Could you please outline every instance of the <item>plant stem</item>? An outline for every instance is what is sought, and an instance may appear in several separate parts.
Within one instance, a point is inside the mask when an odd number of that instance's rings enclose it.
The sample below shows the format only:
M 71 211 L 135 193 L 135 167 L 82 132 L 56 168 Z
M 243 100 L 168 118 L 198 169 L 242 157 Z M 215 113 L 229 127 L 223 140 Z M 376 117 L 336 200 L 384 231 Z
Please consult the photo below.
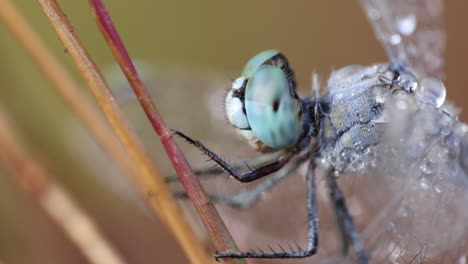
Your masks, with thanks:
M 96 140 L 103 148 L 127 174 L 132 175 L 137 173 L 133 163 L 118 141 L 113 131 L 109 126 L 101 113 L 83 93 L 77 83 L 66 69 L 48 48 L 19 11 L 11 0 L 0 0 L 0 18 L 18 41 L 38 65 L 40 69 L 58 92 L 92 134 Z
M 21 189 L 29 195 L 46 213 L 63 232 L 71 242 L 91 263 L 100 264 L 124 264 L 126 262 L 105 238 L 101 233 L 91 217 L 86 214 L 76 203 L 73 199 L 61 186 L 54 182 L 47 172 L 37 159 L 25 150 L 18 138 L 16 132 L 11 126 L 4 113 L 0 109 L 0 159 L 14 177 Z
M 134 162 L 139 173 L 133 176 L 133 180 L 149 204 L 154 214 L 162 219 L 167 225 L 176 237 L 192 263 L 202 264 L 209 263 L 210 259 L 194 236 L 193 232 L 183 218 L 180 209 L 159 172 L 153 164 L 130 125 L 123 115 L 100 72 L 96 65 L 82 45 L 77 33 L 55 0 L 38 0 L 39 4 L 51 23 L 57 34 L 97 100 L 101 108 L 121 142 Z M 170 138 L 170 133 L 165 136 Z
M 186 191 L 214 244 L 218 251 L 227 251 L 232 250 L 237 251 L 237 247 L 225 225 L 197 178 L 193 173 L 189 164 L 171 136 L 171 134 L 159 114 L 153 102 L 149 93 L 138 74 L 130 57 L 106 9 L 101 0 L 90 0 L 96 21 L 108 44 L 114 56 L 132 87 L 142 107 L 155 131 L 159 136 L 162 143 Z M 232 263 L 242 262 L 242 260 L 232 260 L 225 260 Z

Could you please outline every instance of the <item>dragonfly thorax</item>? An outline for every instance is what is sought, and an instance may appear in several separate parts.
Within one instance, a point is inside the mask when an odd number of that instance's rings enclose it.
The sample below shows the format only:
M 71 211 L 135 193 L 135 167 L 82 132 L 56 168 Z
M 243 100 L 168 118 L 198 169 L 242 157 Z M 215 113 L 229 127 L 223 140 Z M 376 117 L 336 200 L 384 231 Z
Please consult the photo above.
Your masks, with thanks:
M 445 99 L 445 88 L 439 80 L 427 77 L 418 79 L 415 74 L 405 69 L 390 64 L 379 64 L 371 66 L 363 66 L 353 65 L 337 70 L 330 77 L 327 85 L 328 91 L 320 100 L 322 104 L 327 105 L 328 112 L 323 114 L 319 122 L 319 144 L 324 165 L 331 166 L 339 171 L 350 172 L 364 171 L 375 164 L 376 152 L 376 146 L 380 143 L 384 128 L 387 123 L 385 111 L 385 107 L 393 95 L 401 93 L 413 97 L 422 103 L 437 108 L 441 106 Z
M 392 83 L 387 81 L 397 77 L 389 70 L 387 65 L 377 65 L 368 67 L 355 65 L 343 68 L 334 72 L 329 79 L 327 93 L 321 98 L 321 102 L 327 105 L 328 111 L 321 116 L 318 138 L 323 164 L 334 168 L 338 171 L 353 172 L 364 170 L 374 163 L 375 146 L 379 143 L 382 134 L 384 122 L 383 111 L 384 105 L 392 90 Z

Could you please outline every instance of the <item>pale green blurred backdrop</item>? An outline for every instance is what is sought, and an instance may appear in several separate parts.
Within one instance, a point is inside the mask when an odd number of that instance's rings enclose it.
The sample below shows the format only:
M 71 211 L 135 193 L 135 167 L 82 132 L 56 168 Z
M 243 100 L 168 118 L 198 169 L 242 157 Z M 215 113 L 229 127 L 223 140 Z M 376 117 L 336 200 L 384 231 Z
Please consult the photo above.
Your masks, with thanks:
M 222 1 L 218 0 L 196 1 L 156 1 L 142 0 L 126 1 L 106 0 L 106 4 L 119 32 L 132 57 L 144 60 L 158 71 L 177 69 L 190 75 L 205 74 L 201 79 L 210 80 L 210 71 L 224 79 L 226 86 L 218 88 L 224 91 L 249 58 L 262 50 L 272 48 L 280 50 L 288 57 L 296 72 L 301 91 L 309 93 L 311 74 L 315 70 L 325 79 L 331 70 L 350 64 L 367 64 L 387 60 L 384 52 L 377 42 L 357 1 L 298 1 Z M 78 162 L 73 148 L 66 144 L 69 123 L 73 115 L 4 26 L 0 23 L 0 102 L 16 121 L 31 148 L 45 161 L 48 167 L 79 199 L 83 206 L 93 214 L 130 263 L 165 263 L 182 263 L 186 261 L 172 238 L 156 223 L 141 215 L 126 202 L 97 183 L 95 177 Z M 13 184 L 2 170 L 0 181 L 0 260 L 8 263 L 83 263 L 84 259 L 67 244 L 63 243 L 61 235 Z M 468 1 L 451 1 L 446 3 L 446 25 L 448 37 L 446 63 L 448 98 L 461 107 L 467 107 L 465 82 L 468 75 L 468 37 L 466 33 Z M 113 59 L 95 24 L 87 1 L 63 0 L 60 3 L 77 30 L 83 42 L 99 66 L 106 68 L 113 64 Z M 152 87 L 156 103 L 161 103 L 160 109 L 163 114 L 184 113 L 188 116 L 171 116 L 168 122 L 171 127 L 185 124 L 184 129 L 202 137 L 207 127 L 200 127 L 206 120 L 189 117 L 199 105 L 205 104 L 206 90 L 197 92 L 199 86 L 190 87 L 190 82 L 184 82 L 180 96 L 190 96 L 190 105 L 179 103 L 188 100 L 177 96 L 158 98 L 159 90 L 169 87 Z M 30 22 L 51 48 L 88 92 L 83 82 L 35 0 L 15 0 Z M 147 146 L 154 151 L 158 164 L 163 164 L 163 172 L 172 172 L 156 139 Z M 468 114 L 462 114 L 462 120 L 468 120 Z M 204 107 L 200 106 L 200 111 L 207 111 Z

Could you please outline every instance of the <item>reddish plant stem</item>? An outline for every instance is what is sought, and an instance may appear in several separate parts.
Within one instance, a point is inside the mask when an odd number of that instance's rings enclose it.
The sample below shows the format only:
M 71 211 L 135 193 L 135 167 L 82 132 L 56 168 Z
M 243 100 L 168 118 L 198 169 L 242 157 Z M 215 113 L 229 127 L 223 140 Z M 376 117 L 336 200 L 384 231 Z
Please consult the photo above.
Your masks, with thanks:
M 145 150 L 128 121 L 122 113 L 106 82 L 102 76 L 98 68 L 82 44 L 77 32 L 55 0 L 38 0 L 38 2 L 77 67 L 88 86 L 96 98 L 102 110 L 109 121 L 119 139 L 133 161 L 138 172 L 132 179 L 150 206 L 151 210 L 156 216 L 160 217 L 173 233 L 186 253 L 192 263 L 205 264 L 210 262 L 210 258 L 195 237 L 193 232 L 183 218 L 179 207 L 177 203 L 174 199 L 164 179 L 159 172 Z
M 131 59 L 126 50 L 124 45 L 119 36 L 106 9 L 101 0 L 89 0 L 94 10 L 94 15 L 99 27 L 112 51 L 113 54 L 132 87 L 142 107 L 154 129 L 159 136 L 162 143 L 178 175 L 181 182 L 185 188 L 189 197 L 193 204 L 214 244 L 218 251 L 238 250 L 230 234 L 211 201 L 205 192 L 199 181 L 193 173 L 189 164 L 171 136 L 171 134 L 159 114 L 153 102 L 149 93 L 138 74 Z M 228 260 L 225 262 L 238 263 L 242 260 Z

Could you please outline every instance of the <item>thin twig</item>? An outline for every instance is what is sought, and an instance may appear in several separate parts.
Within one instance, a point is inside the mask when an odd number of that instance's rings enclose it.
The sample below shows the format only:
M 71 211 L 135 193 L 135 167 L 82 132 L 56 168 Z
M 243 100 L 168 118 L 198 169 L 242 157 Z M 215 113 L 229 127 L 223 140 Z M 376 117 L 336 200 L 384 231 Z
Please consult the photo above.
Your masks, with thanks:
M 171 134 L 158 112 L 153 102 L 149 93 L 138 74 L 130 57 L 111 19 L 109 14 L 101 0 L 90 0 L 96 21 L 108 44 L 113 54 L 132 87 L 142 107 L 154 129 L 159 136 L 162 143 L 188 195 L 201 219 L 217 250 L 222 252 L 227 251 L 237 251 L 237 247 L 225 225 L 200 183 L 192 171 L 187 161 L 177 145 L 170 135 Z M 227 260 L 227 262 L 235 263 L 242 260 Z
M 66 69 L 54 55 L 28 23 L 24 17 L 15 6 L 11 0 L 0 0 L 0 18 L 18 41 L 38 65 L 40 69 L 71 108 L 77 115 L 102 147 L 128 175 L 137 174 L 135 167 L 118 141 L 113 131 L 109 126 L 101 113 L 83 93 L 77 83 Z
M 171 194 L 163 178 L 155 167 L 135 134 L 128 121 L 126 120 L 118 106 L 99 70 L 83 46 L 74 27 L 71 24 L 55 0 L 38 0 L 39 4 L 51 23 L 57 34 L 97 100 L 101 108 L 114 129 L 116 134 L 134 162 L 139 173 L 132 179 L 149 203 L 153 213 L 161 218 L 168 226 L 174 234 L 185 251 L 192 263 L 209 263 L 210 259 L 200 244 L 196 239 L 193 232 L 183 218 L 180 209 Z M 170 133 L 166 133 L 165 137 L 170 137 Z
M 17 134 L 11 126 L 4 113 L 0 111 L 0 159 L 13 176 L 23 190 L 40 206 L 59 228 L 63 230 L 66 236 L 91 263 L 100 264 L 124 264 L 126 262 L 103 236 L 94 222 L 75 202 L 69 194 L 59 185 L 55 183 L 41 164 L 29 153 L 24 148 L 17 137 Z

